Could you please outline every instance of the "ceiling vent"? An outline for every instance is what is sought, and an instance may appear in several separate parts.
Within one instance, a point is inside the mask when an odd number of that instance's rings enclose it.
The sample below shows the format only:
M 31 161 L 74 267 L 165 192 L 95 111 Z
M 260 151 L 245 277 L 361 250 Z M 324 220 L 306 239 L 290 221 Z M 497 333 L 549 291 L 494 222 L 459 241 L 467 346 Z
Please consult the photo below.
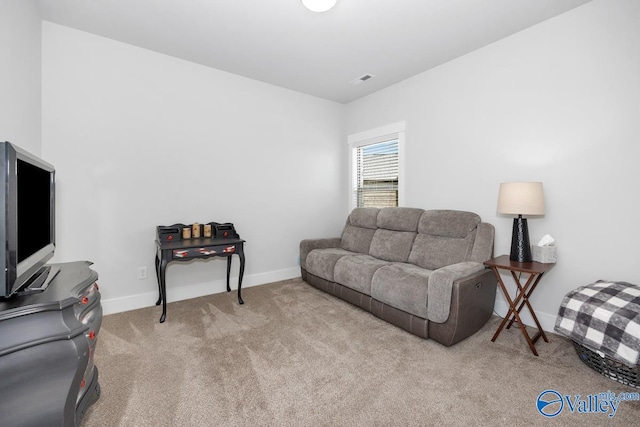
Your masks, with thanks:
M 357 86 L 371 79 L 376 76 L 370 74 L 365 74 L 350 82 L 351 85 L 356 86 Z

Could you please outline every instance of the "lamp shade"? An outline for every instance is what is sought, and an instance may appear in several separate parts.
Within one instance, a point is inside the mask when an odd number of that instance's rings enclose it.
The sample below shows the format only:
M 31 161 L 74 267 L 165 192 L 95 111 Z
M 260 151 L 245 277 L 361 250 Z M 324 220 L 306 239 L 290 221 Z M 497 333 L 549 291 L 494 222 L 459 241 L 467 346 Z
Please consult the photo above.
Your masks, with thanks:
M 497 213 L 501 214 L 522 215 L 544 215 L 545 211 L 543 185 L 541 182 L 509 182 L 500 184 L 498 200 Z
M 304 6 L 310 10 L 314 12 L 323 12 L 327 11 L 333 7 L 334 7 L 338 0 L 301 0 Z

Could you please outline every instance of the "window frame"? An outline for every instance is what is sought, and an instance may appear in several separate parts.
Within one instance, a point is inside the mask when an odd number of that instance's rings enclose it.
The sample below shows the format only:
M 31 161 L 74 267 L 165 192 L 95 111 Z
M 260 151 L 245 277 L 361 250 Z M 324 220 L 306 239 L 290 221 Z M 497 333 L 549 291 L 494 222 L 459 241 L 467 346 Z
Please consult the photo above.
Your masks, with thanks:
M 404 121 L 401 121 L 350 135 L 347 137 L 347 141 L 349 152 L 349 189 L 348 194 L 349 200 L 348 204 L 350 211 L 357 207 L 353 196 L 354 186 L 358 184 L 354 182 L 356 170 L 356 164 L 357 159 L 354 155 L 355 149 L 363 146 L 398 139 L 398 206 L 405 206 L 405 193 L 404 189 L 405 185 L 405 133 L 406 125 Z

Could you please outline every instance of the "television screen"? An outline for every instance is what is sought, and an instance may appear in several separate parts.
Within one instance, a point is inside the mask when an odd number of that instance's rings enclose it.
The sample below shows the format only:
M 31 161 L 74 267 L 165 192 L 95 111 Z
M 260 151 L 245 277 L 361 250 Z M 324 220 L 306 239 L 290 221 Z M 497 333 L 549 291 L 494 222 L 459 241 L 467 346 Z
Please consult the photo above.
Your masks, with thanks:
M 22 160 L 17 159 L 17 195 L 18 199 L 17 206 L 17 215 L 18 239 L 17 252 L 18 264 L 51 242 L 50 196 L 51 176 L 50 172 Z
M 44 291 L 54 274 L 50 274 L 51 268 L 45 264 L 53 256 L 55 249 L 55 170 L 53 166 L 33 155 L 8 142 L 0 142 L 0 201 L 4 203 L 4 209 L 0 209 L 0 242 L 5 242 L 0 247 L 0 298 L 7 298 L 13 295 Z

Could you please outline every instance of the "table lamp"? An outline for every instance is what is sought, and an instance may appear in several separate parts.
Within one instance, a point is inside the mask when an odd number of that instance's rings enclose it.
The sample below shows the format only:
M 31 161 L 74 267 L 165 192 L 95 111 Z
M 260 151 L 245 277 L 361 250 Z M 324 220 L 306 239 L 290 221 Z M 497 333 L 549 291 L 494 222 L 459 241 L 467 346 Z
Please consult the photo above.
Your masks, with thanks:
M 513 226 L 510 260 L 520 262 L 531 262 L 532 260 L 527 221 L 522 215 L 544 215 L 544 203 L 543 184 L 540 182 L 511 182 L 500 184 L 497 211 L 498 214 L 517 215 L 514 219 Z

